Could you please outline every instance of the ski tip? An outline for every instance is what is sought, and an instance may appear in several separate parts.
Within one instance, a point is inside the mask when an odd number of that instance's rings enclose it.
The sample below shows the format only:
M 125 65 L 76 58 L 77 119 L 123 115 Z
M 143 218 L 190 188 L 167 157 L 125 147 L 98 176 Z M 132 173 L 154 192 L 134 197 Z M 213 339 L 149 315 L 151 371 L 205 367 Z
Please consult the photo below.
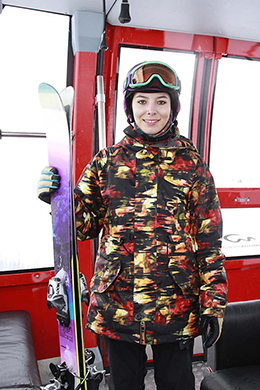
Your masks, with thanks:
M 52 91 L 56 93 L 58 93 L 56 89 L 51 85 L 47 83 L 41 83 L 38 88 L 38 91 L 39 93 L 44 92 L 48 92 Z
M 41 83 L 38 88 L 38 92 L 40 103 L 42 107 L 42 108 L 63 110 L 63 107 L 61 99 L 59 94 L 55 88 L 49 84 L 45 83 Z
M 71 86 L 69 86 L 60 92 L 60 96 L 64 106 L 68 106 L 72 107 L 73 106 L 74 98 L 74 88 Z
M 69 94 L 73 95 L 74 93 L 74 88 L 72 86 L 68 86 L 60 92 L 61 96 L 63 94 Z

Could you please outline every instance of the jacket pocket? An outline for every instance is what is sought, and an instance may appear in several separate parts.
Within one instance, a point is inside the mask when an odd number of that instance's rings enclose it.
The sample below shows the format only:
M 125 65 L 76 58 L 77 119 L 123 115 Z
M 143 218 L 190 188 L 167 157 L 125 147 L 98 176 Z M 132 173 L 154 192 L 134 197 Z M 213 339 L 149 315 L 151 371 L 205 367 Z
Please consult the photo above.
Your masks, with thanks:
M 114 282 L 118 276 L 121 270 L 121 263 L 119 259 L 118 259 L 114 261 L 108 260 L 103 263 L 105 265 L 99 267 L 98 271 L 96 271 L 90 283 L 90 286 L 91 292 L 95 292 L 102 293 L 108 289 Z
M 181 290 L 183 294 L 194 295 L 199 295 L 200 291 L 200 283 L 198 275 L 198 270 L 196 265 L 196 261 L 193 254 L 188 253 L 188 254 L 177 255 L 170 257 L 168 264 L 168 271 L 173 281 Z

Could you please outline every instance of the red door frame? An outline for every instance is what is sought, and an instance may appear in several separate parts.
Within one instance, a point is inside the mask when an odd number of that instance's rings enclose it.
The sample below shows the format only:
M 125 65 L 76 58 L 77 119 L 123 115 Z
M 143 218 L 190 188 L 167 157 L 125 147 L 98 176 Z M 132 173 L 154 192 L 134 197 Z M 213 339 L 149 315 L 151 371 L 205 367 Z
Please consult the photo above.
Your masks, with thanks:
M 241 57 L 260 59 L 260 43 L 225 39 L 226 38 L 214 38 L 214 52 L 212 58 L 210 53 L 206 53 L 205 58 L 211 58 L 212 59 L 207 101 L 206 110 L 206 117 L 204 135 L 204 143 L 203 158 L 208 164 L 209 158 L 209 153 L 211 117 L 213 104 L 214 87 L 216 79 L 216 75 L 217 61 L 221 60 L 223 55 L 229 55 Z M 229 285 L 228 298 L 229 301 L 236 301 L 260 299 L 260 256 L 246 258 L 230 259 L 226 262 L 225 266 L 227 273 Z M 260 207 L 260 188 L 217 188 L 220 202 L 222 208 L 249 208 Z M 196 140 L 197 130 L 193 128 L 195 131 L 195 136 L 193 140 Z
M 194 132 L 192 138 L 196 144 L 196 135 L 199 111 L 201 85 L 204 62 L 205 57 L 213 55 L 213 37 L 195 35 L 153 30 L 142 30 L 134 28 L 120 27 L 114 27 L 107 24 L 107 40 L 109 48 L 105 53 L 104 60 L 104 73 L 106 100 L 107 134 L 108 144 L 112 144 L 114 128 L 114 116 L 115 94 L 117 78 L 117 73 L 118 53 L 120 45 L 137 46 L 150 49 L 157 48 L 194 52 L 198 53 L 197 73 L 194 98 L 193 117 L 193 126 Z

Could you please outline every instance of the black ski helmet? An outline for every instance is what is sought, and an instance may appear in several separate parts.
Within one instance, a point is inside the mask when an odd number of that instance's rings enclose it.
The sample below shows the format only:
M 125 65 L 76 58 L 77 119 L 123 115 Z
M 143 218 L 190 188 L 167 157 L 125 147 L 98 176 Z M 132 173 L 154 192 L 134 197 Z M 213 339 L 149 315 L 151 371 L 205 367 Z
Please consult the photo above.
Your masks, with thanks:
M 156 92 L 163 91 L 168 93 L 171 99 L 172 123 L 175 121 L 180 109 L 180 104 L 179 97 L 181 90 L 181 83 L 174 69 L 162 62 L 158 61 L 146 61 L 136 65 L 128 71 L 128 72 L 123 85 L 124 103 L 124 109 L 129 123 L 134 122 L 132 107 L 132 101 L 134 93 L 139 92 Z

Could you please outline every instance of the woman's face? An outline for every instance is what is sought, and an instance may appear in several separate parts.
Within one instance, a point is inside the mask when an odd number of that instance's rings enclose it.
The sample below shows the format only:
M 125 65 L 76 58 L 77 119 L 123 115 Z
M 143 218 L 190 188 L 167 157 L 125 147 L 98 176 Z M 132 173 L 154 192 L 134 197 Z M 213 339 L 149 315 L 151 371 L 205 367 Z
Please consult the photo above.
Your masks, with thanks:
M 170 95 L 164 92 L 152 93 L 148 93 L 138 92 L 134 94 L 132 103 L 132 107 L 134 119 L 136 124 L 144 133 L 154 135 L 160 132 L 166 125 L 170 117 L 171 111 L 171 102 Z

